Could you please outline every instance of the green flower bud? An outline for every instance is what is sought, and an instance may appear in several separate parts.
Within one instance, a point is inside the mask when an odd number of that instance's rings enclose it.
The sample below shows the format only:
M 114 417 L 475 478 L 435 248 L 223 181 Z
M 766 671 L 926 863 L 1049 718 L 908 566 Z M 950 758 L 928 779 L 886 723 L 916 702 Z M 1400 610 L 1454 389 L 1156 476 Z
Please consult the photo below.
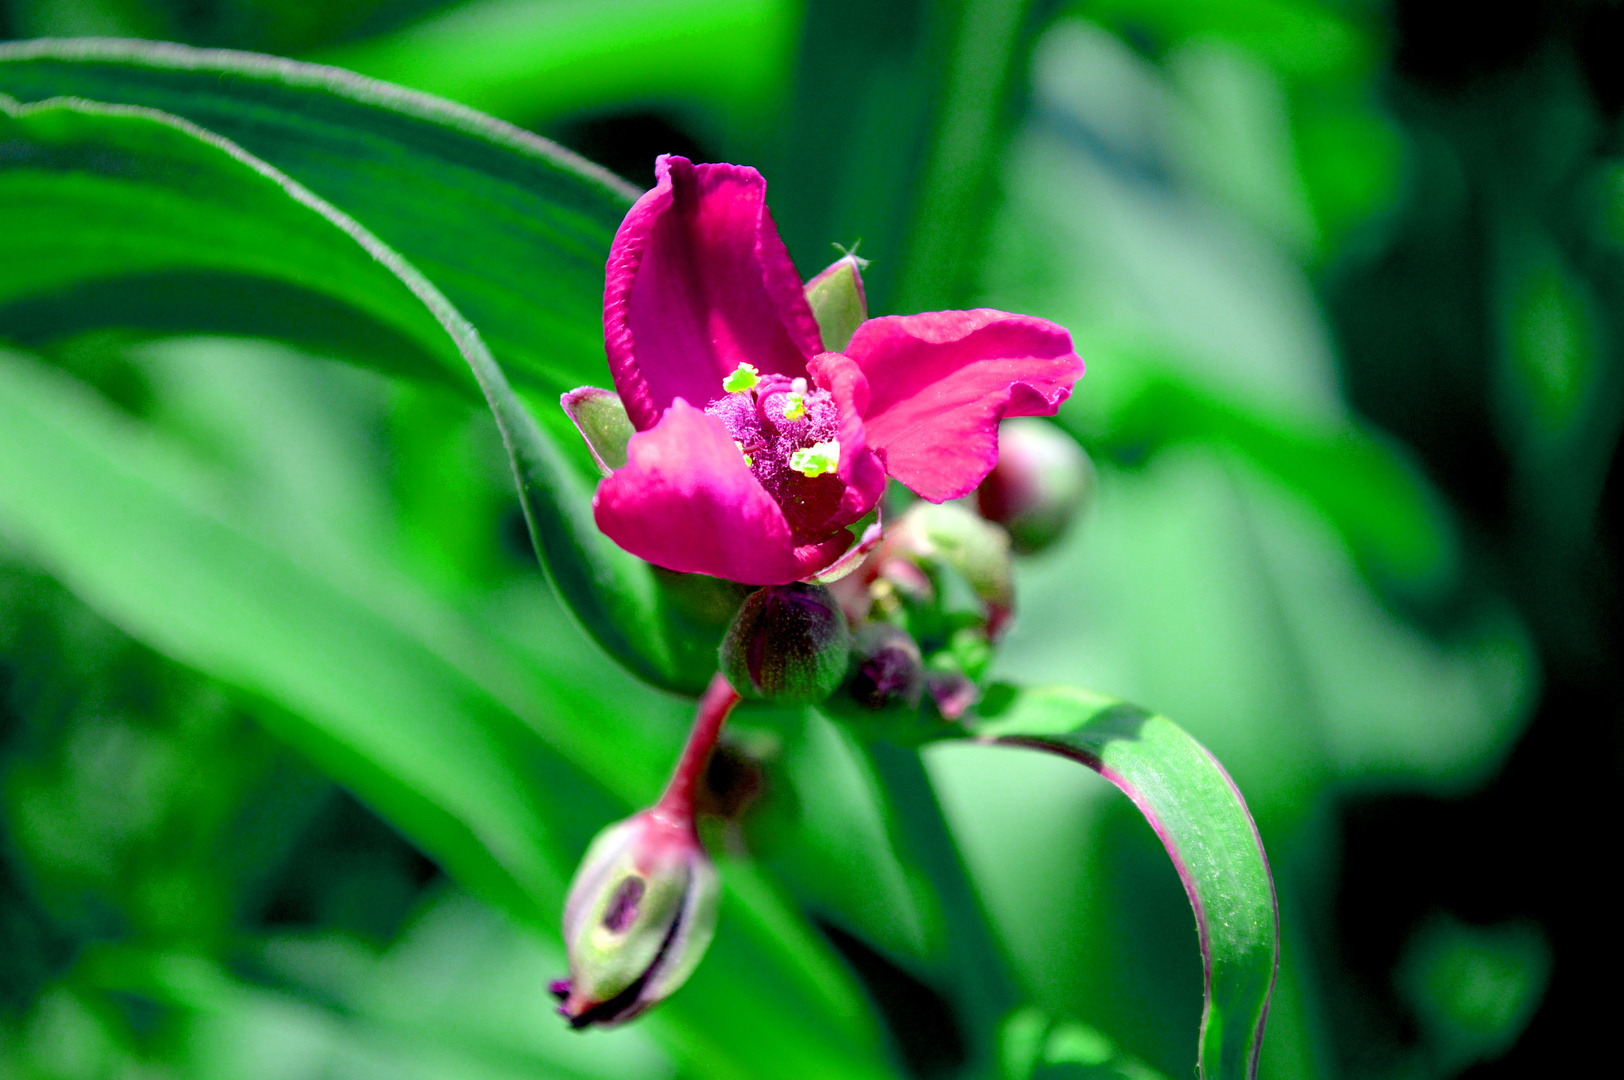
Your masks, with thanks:
M 892 531 L 891 539 L 897 550 L 925 562 L 934 561 L 955 571 L 970 587 L 988 610 L 989 633 L 994 635 L 1013 607 L 1013 576 L 1008 536 L 1001 528 L 984 520 L 959 503 L 932 504 L 921 500 L 910 506 Z
M 1042 550 L 1060 539 L 1093 496 L 1097 477 L 1092 462 L 1074 440 L 1048 422 L 1033 417 L 1005 420 L 999 430 L 999 458 L 996 466 L 976 491 L 978 507 L 983 516 L 1008 530 L 1015 552 L 1027 554 Z
M 847 666 L 851 638 L 840 606 L 833 594 L 823 586 L 800 582 L 763 588 L 747 597 L 724 638 L 720 652 L 722 671 L 735 690 L 745 697 L 795 701 L 817 701 L 827 697 L 841 681 Z
M 592 843 L 573 881 L 564 907 L 563 934 L 569 958 L 570 978 L 553 983 L 550 990 L 562 1001 L 559 1010 L 576 1030 L 590 1025 L 613 1026 L 635 1017 L 676 990 L 696 968 L 714 934 L 720 890 L 718 877 L 689 820 L 673 820 L 657 808 L 637 814 L 604 830 Z

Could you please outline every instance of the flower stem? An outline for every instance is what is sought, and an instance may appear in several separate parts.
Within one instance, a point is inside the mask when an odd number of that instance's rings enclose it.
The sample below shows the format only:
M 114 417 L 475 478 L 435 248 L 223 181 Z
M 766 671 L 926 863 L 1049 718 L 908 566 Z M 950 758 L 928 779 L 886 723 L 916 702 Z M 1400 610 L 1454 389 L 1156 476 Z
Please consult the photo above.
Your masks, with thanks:
M 700 699 L 692 728 L 666 789 L 652 810 L 652 814 L 670 823 L 691 825 L 694 813 L 694 791 L 705 769 L 723 726 L 732 708 L 742 699 L 722 674 L 717 673 Z

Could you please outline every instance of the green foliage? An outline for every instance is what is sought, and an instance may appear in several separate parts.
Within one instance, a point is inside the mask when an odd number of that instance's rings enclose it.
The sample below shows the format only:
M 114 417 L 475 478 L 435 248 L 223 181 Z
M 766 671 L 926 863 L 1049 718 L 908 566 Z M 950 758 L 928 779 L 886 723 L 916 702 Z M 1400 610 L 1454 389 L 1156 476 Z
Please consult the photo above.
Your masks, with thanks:
M 1612 714 L 1583 695 L 1609 657 L 1606 516 L 1619 428 L 1620 194 L 1616 118 L 1566 39 L 1455 85 L 1403 6 L 1276 0 L 733 2 L 726 0 L 374 0 L 331 6 L 275 0 L 7 0 L 0 33 L 130 35 L 290 53 L 352 69 L 124 41 L 0 43 L 0 912 L 0 1074 L 249 1076 L 1119 1076 L 1242 1075 L 1254 1064 L 1273 922 L 1254 832 L 1204 744 L 1244 789 L 1279 873 L 1285 941 L 1258 1075 L 1449 1074 L 1557 1030 L 1541 1015 L 1559 935 L 1524 920 L 1515 885 L 1468 894 L 1509 918 L 1477 926 L 1400 866 L 1339 869 L 1341 809 L 1400 793 L 1441 806 L 1494 780 L 1546 683 L 1572 745 Z M 648 159 L 662 149 L 762 165 L 783 232 L 805 272 L 861 238 L 874 314 L 990 303 L 1071 327 L 1090 371 L 1058 419 L 1100 463 L 1097 507 L 1054 549 L 1014 565 L 1015 622 L 992 650 L 970 585 L 941 574 L 960 607 L 917 622 L 938 667 L 1036 686 L 1078 682 L 1147 703 L 1182 726 L 1069 689 L 990 694 L 982 720 L 1133 779 L 1162 835 L 1071 759 L 954 739 L 932 742 L 936 720 L 865 726 L 849 709 L 742 708 L 734 721 L 732 817 L 707 822 L 727 887 L 716 944 L 689 986 L 631 1030 L 567 1039 L 544 988 L 565 967 L 555 930 L 561 888 L 591 834 L 656 794 L 690 704 L 707 677 L 745 589 L 647 568 L 601 540 L 590 522 L 593 463 L 556 396 L 605 379 L 600 328 L 603 257 L 635 188 L 565 150 L 472 109 Z M 1394 907 L 1388 950 L 1338 946 L 1330 881 Z M 1593 763 L 1531 792 L 1526 760 L 1516 790 L 1519 829 L 1610 788 Z M 1212 932 L 1204 1037 L 1195 1039 L 1202 980 L 1186 895 Z M 1582 921 L 1595 890 L 1556 878 L 1542 889 Z M 1476 62 L 1470 37 L 1449 37 L 1449 61 Z M 522 515 L 554 588 L 537 578 Z M 1574 27 L 1608 5 L 1565 6 Z
M 1255 1076 L 1278 956 L 1277 905 L 1262 842 L 1237 788 L 1211 754 L 1169 721 L 1102 696 L 1066 688 L 990 694 L 981 711 L 988 719 L 974 728 L 978 738 L 1045 750 L 1085 762 L 1123 790 L 1152 824 L 1173 859 L 1194 909 L 1205 963 L 1206 999 L 1197 1066 L 1204 1077 Z M 1103 1064 L 1110 1056 L 1108 1048 L 1087 1064 Z

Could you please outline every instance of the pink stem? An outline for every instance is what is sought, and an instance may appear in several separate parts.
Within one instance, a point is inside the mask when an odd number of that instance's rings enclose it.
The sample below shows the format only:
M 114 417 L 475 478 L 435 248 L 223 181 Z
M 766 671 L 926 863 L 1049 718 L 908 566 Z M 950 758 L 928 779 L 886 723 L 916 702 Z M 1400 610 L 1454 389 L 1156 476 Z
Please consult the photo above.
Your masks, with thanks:
M 653 815 L 673 824 L 692 826 L 694 811 L 694 791 L 703 774 L 722 727 L 732 709 L 741 699 L 723 675 L 717 673 L 700 700 L 693 726 L 667 787 L 652 811 Z

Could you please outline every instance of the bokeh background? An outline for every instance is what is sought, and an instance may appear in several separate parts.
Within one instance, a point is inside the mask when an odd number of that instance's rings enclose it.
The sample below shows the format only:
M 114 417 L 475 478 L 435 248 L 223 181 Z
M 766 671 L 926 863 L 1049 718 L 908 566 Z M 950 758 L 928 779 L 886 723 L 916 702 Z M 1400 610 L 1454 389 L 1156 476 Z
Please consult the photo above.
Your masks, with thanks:
M 1600 1045 L 1618 969 L 1615 894 L 1605 886 L 1619 787 L 1619 425 L 1624 412 L 1624 5 L 1602 0 L 1519 6 L 1363 0 L 470 0 L 2 0 L 0 37 L 131 36 L 264 51 L 338 65 L 455 99 L 550 136 L 645 186 L 658 152 L 757 164 L 802 273 L 860 242 L 876 314 L 984 304 L 1046 316 L 1071 327 L 1090 370 L 1060 418 L 1099 464 L 1098 500 L 1063 545 L 1021 564 L 1019 620 L 997 665 L 1005 679 L 1077 682 L 1167 712 L 1227 763 L 1259 819 L 1281 892 L 1284 957 L 1262 1068 L 1266 1078 L 1537 1075 Z M 8 536 L 0 511 L 0 1077 L 667 1077 L 675 1066 L 640 1028 L 590 1040 L 565 1035 L 543 991 L 562 958 L 470 896 L 369 807 L 274 733 L 276 707 L 173 661 L 80 600 Z M 108 335 L 29 343 L 207 474 L 216 492 L 314 562 L 375 576 L 461 612 L 536 664 L 602 690 L 665 747 L 683 724 L 682 704 L 627 684 L 545 596 L 489 418 L 434 390 L 382 380 L 267 341 Z M 954 745 L 928 762 L 1024 994 L 1051 1013 L 1091 1024 L 1167 1077 L 1191 1074 L 1202 979 L 1190 911 L 1164 853 L 1123 798 L 1069 763 Z M 904 1061 L 929 1076 L 950 1070 L 953 1033 L 905 964 L 919 932 L 845 742 L 820 728 L 775 752 L 765 823 L 745 834 L 862 966 Z M 166 999 L 105 988 L 121 957 L 156 947 L 169 959 Z

